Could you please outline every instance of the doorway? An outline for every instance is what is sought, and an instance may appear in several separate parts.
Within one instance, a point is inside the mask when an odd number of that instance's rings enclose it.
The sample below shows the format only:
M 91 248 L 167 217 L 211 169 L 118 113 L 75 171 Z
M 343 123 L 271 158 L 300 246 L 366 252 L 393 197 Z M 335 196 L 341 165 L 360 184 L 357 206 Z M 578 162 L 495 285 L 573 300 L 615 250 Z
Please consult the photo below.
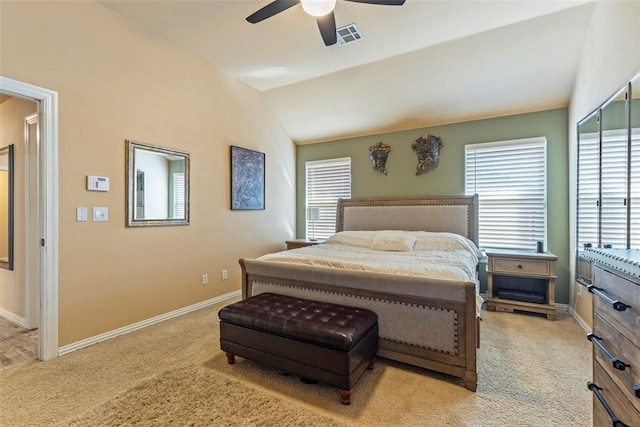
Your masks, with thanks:
M 57 92 L 15 80 L 0 76 L 0 93 L 34 101 L 38 104 L 37 123 L 34 127 L 40 138 L 27 163 L 27 167 L 37 168 L 37 173 L 27 172 L 27 176 L 37 176 L 37 182 L 28 184 L 38 188 L 33 202 L 35 206 L 34 212 L 25 223 L 26 236 L 33 247 L 27 247 L 25 265 L 35 276 L 39 309 L 36 317 L 31 313 L 30 319 L 37 319 L 38 335 L 38 359 L 47 360 L 57 357 L 58 353 L 58 164 L 57 160 L 58 144 L 58 118 Z

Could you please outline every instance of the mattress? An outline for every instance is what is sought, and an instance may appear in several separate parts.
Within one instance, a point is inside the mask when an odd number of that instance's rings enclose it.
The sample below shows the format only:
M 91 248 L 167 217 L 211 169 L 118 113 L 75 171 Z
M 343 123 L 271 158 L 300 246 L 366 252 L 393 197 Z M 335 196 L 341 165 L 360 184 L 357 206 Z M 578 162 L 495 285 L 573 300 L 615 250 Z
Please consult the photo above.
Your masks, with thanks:
M 333 268 L 448 280 L 459 282 L 477 282 L 477 265 L 482 254 L 473 242 L 465 237 L 451 233 L 441 233 L 414 231 L 401 231 L 385 230 L 383 231 L 345 231 L 337 233 L 321 244 L 264 255 L 258 260 L 291 263 Z

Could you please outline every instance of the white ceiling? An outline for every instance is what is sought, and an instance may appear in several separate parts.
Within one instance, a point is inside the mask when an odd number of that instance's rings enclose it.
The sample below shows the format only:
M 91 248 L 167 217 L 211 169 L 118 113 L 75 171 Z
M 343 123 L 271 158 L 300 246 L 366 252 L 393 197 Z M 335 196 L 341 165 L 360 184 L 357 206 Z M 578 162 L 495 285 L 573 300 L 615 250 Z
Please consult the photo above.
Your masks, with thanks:
M 338 27 L 355 23 L 363 34 L 365 40 L 344 46 L 324 46 L 313 17 L 306 15 L 299 5 L 257 24 L 247 23 L 245 18 L 272 0 L 177 0 L 165 1 L 97 0 L 102 4 L 200 57 L 205 61 L 261 91 L 291 137 L 296 143 L 307 143 L 423 127 L 568 106 L 582 43 L 585 37 L 594 0 L 553 1 L 531 0 L 461 0 L 453 1 L 409 0 L 401 7 L 370 5 L 337 0 L 335 14 Z

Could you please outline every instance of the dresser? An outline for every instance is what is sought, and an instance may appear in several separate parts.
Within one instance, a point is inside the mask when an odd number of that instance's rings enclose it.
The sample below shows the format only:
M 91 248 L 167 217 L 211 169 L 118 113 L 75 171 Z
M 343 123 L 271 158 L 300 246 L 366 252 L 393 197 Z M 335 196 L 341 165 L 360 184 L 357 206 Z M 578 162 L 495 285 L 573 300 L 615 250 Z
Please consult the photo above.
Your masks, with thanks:
M 544 253 L 522 250 L 487 250 L 487 309 L 492 312 L 499 308 L 508 311 L 518 310 L 545 314 L 549 320 L 555 320 L 556 314 L 555 300 L 556 256 L 549 252 Z
M 593 379 L 586 384 L 593 394 L 593 414 L 594 426 L 640 426 L 640 250 L 586 249 L 584 255 L 593 262 L 593 283 L 586 288 L 593 294 L 593 332 L 586 337 L 593 343 Z

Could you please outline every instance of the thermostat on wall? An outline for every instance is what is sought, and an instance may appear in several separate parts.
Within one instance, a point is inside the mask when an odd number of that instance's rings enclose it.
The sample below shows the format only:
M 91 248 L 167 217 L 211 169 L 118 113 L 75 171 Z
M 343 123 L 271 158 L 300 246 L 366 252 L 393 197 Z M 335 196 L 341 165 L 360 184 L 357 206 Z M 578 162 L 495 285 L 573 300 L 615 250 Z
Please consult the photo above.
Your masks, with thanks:
M 89 176 L 87 178 L 87 191 L 100 191 L 105 192 L 109 191 L 109 177 Z

